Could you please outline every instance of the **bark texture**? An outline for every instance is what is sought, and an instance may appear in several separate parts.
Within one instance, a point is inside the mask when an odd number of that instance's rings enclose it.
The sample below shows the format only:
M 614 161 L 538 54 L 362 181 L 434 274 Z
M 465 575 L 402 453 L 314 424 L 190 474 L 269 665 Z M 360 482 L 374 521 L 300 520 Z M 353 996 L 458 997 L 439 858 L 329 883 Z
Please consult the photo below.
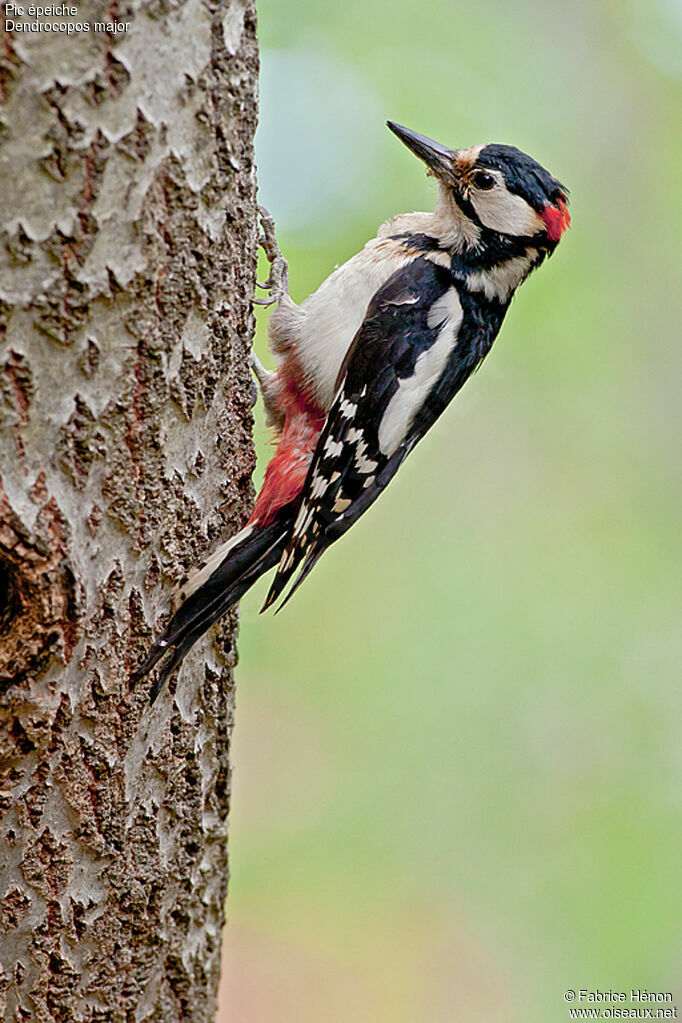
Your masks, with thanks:
M 174 698 L 168 691 L 149 709 L 146 682 L 133 687 L 128 677 L 169 607 L 169 587 L 216 542 L 242 525 L 252 505 L 251 385 L 247 366 L 257 237 L 252 143 L 255 124 L 257 53 L 252 0 L 95 0 L 80 5 L 77 18 L 47 20 L 129 22 L 127 32 L 7 34 L 2 58 L 0 278 L 3 348 L 0 358 L 0 751 L 3 787 L 0 796 L 0 1019 L 16 1021 L 210 1020 L 214 1014 L 227 877 L 226 840 L 230 772 L 228 743 L 233 710 L 234 616 L 194 650 L 180 673 Z

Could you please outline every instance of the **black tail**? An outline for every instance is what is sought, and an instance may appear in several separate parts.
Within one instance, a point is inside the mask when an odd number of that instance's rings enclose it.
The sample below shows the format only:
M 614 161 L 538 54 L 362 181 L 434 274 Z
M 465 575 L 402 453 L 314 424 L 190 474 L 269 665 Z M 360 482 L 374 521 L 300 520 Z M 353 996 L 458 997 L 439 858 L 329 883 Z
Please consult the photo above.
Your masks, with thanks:
M 195 643 L 232 605 L 236 603 L 259 577 L 281 559 L 297 508 L 293 503 L 282 508 L 270 524 L 264 527 L 247 528 L 218 550 L 208 564 L 225 548 L 225 555 L 214 570 L 191 591 L 172 618 L 163 634 L 154 642 L 142 664 L 130 675 L 135 682 L 148 674 L 165 655 L 170 654 L 150 689 L 150 703 L 154 702 L 164 684 Z M 205 573 L 205 569 L 195 574 L 198 578 Z

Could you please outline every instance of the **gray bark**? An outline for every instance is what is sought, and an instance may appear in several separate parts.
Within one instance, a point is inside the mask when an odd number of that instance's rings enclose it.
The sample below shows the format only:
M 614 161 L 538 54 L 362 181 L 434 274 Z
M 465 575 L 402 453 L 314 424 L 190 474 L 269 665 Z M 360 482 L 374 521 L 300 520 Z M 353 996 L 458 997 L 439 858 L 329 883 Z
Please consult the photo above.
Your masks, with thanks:
M 212 545 L 244 524 L 252 502 L 251 386 L 247 366 L 257 237 L 252 143 L 255 126 L 257 51 L 252 0 L 126 0 L 120 5 L 92 0 L 70 22 L 129 21 L 127 33 L 7 34 L 2 61 L 0 278 L 3 350 L 0 359 L 0 916 L 0 1017 L 4 1020 L 210 1020 L 214 1014 L 227 877 L 226 834 L 230 782 L 229 737 L 233 711 L 234 615 L 197 645 L 180 672 L 177 687 L 148 708 L 146 682 L 132 685 L 128 676 L 169 610 L 169 589 Z

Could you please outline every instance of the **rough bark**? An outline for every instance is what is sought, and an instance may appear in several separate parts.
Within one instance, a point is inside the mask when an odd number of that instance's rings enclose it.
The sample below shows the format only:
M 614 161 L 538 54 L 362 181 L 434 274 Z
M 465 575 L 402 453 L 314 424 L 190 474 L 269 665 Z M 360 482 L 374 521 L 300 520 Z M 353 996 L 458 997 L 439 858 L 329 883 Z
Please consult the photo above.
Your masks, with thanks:
M 0 796 L 0 905 L 1 947 L 0 1017 L 5 1020 L 210 1020 L 214 1012 L 227 877 L 226 838 L 230 773 L 228 747 L 233 704 L 234 616 L 198 646 L 183 666 L 176 687 L 149 709 L 146 683 L 132 685 L 128 676 L 169 608 L 169 589 L 211 545 L 243 524 L 252 499 L 251 387 L 246 358 L 251 339 L 256 237 L 253 161 L 257 59 L 254 11 L 250 0 L 133 0 L 111 4 L 92 0 L 70 22 L 129 21 L 127 33 L 7 34 L 2 62 L 0 278 L 4 351 L 0 357 L 0 753 L 4 788 Z

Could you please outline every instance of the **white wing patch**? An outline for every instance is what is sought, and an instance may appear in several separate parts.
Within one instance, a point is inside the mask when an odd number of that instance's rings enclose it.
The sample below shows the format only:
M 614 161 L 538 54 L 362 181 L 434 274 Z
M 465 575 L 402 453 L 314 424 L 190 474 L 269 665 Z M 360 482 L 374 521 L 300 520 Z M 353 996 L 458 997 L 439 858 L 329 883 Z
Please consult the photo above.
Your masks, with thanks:
M 336 457 L 340 456 L 343 450 L 343 441 L 335 441 L 330 433 L 326 440 L 323 451 L 324 457 Z
M 352 419 L 357 411 L 357 405 L 345 398 L 342 398 L 339 403 L 339 411 L 345 418 Z
M 463 317 L 463 311 L 456 288 L 452 287 L 434 303 L 429 311 L 427 321 L 430 328 L 441 328 L 433 345 L 418 356 L 413 373 L 410 377 L 401 380 L 397 391 L 391 399 L 383 415 L 378 431 L 379 447 L 384 456 L 390 457 L 397 449 L 407 434 L 414 418 L 427 395 L 441 374 L 450 355 L 456 344 L 458 331 Z
M 353 427 L 347 431 L 346 442 L 355 446 L 354 457 L 354 463 L 359 472 L 363 474 L 369 473 L 373 473 L 378 466 L 378 462 L 367 455 L 367 446 L 362 431 L 355 427 Z
M 324 493 L 328 486 L 328 481 L 321 475 L 315 477 L 311 488 L 310 495 L 311 498 L 315 499 L 319 497 Z

